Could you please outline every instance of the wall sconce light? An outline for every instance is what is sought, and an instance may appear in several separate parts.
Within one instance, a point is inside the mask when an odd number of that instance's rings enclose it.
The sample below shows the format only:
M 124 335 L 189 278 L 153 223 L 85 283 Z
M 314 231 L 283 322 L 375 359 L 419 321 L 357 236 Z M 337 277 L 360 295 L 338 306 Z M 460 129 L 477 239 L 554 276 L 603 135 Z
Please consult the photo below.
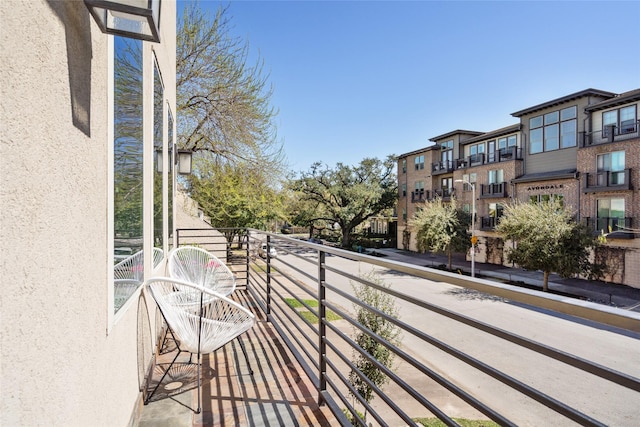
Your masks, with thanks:
M 84 0 L 85 4 L 103 33 L 112 34 L 131 38 L 159 43 L 160 41 L 159 33 L 160 5 L 161 0 Z
M 156 165 L 156 172 L 161 174 L 163 171 L 163 152 L 162 148 L 159 148 L 155 150 L 156 157 L 155 161 Z M 171 153 L 169 153 L 170 155 L 169 166 L 171 172 Z
M 190 175 L 192 172 L 192 150 L 184 150 L 180 149 L 182 150 L 177 150 L 176 163 L 178 165 L 177 170 L 180 175 Z

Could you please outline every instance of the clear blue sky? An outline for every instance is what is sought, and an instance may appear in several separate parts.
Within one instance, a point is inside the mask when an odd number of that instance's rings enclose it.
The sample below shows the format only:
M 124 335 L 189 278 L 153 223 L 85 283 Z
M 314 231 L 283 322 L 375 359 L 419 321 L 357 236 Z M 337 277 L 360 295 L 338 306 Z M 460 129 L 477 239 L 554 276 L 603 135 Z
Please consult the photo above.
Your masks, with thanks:
M 249 42 L 252 58 L 260 53 L 274 89 L 272 104 L 280 111 L 275 121 L 292 171 L 306 170 L 317 160 L 332 166 L 339 162 L 353 166 L 366 157 L 384 158 L 388 155 L 405 153 L 430 145 L 429 139 L 456 129 L 490 131 L 519 122 L 510 113 L 584 89 L 593 88 L 619 93 L 640 87 L 640 1 L 541 1 L 531 2 L 509 1 L 495 2 L 473 1 L 233 1 L 228 3 L 233 33 Z M 216 1 L 201 1 L 202 7 L 216 9 L 221 3 Z

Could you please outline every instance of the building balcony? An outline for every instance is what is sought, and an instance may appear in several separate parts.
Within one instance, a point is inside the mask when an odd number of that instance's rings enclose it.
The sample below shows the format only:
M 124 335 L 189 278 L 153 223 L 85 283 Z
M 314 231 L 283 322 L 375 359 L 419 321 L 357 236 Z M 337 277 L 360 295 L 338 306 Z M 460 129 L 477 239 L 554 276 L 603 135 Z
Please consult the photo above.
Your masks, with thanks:
M 586 217 L 584 219 L 588 228 L 592 230 L 594 233 L 599 235 L 603 233 L 609 238 L 628 239 L 634 239 L 636 232 L 632 230 L 633 224 L 633 217 L 599 217 L 595 218 L 591 217 Z
M 621 356 L 626 351 L 637 351 L 634 339 L 619 344 L 620 334 L 612 328 L 592 327 L 601 345 L 597 354 L 585 350 L 593 340 L 586 323 L 581 334 L 574 335 L 575 324 L 567 328 L 565 316 L 576 316 L 606 325 L 640 330 L 640 321 L 622 309 L 600 309 L 598 304 L 557 297 L 475 278 L 303 241 L 287 236 L 255 230 L 225 231 L 232 239 L 217 251 L 202 230 L 177 230 L 176 245 L 196 244 L 213 252 L 227 254 L 226 263 L 236 275 L 237 287 L 232 298 L 253 311 L 258 320 L 255 326 L 240 337 L 246 351 L 246 358 L 237 339 L 202 359 L 202 413 L 194 414 L 195 380 L 187 359 L 160 384 L 158 397 L 146 405 L 133 425 L 146 426 L 312 425 L 316 426 L 353 425 L 345 414 L 367 413 L 367 419 L 358 425 L 416 425 L 418 418 L 437 418 L 449 425 L 455 425 L 453 416 L 492 421 L 500 425 L 550 424 L 621 425 L 633 416 L 640 393 L 640 379 L 635 361 Z M 357 283 L 388 297 L 397 311 L 394 316 L 353 292 Z M 532 334 L 531 324 L 541 322 L 556 334 L 571 334 L 572 340 L 557 340 L 551 346 L 543 335 Z M 392 368 L 370 356 L 370 345 L 394 355 Z M 277 249 L 277 258 L 260 258 L 254 251 L 264 241 Z M 365 377 L 369 368 L 386 376 L 388 382 L 382 388 Z M 368 404 L 352 385 L 368 383 L 374 397 Z M 395 325 L 399 339 L 389 339 L 379 325 Z M 162 370 L 162 360 L 157 359 L 149 383 L 153 385 Z M 567 387 L 558 388 L 556 384 L 576 384 L 589 381 L 590 388 Z M 616 401 L 616 411 L 610 411 L 611 403 L 601 396 L 609 396 Z M 505 365 L 505 353 L 519 360 Z M 374 324 L 367 324 L 367 317 L 357 313 L 373 315 Z M 377 270 L 375 278 L 360 272 Z M 542 308 L 541 312 L 532 312 L 530 306 Z
M 429 198 L 429 192 L 430 191 L 422 189 L 424 190 L 411 191 L 411 202 L 414 203 L 418 203 L 427 201 Z
M 452 161 L 443 161 L 445 162 L 440 162 L 432 163 L 432 175 L 438 175 L 453 172 L 454 168 L 454 162 Z
M 502 183 L 482 184 L 481 185 L 480 198 L 504 198 L 508 197 L 507 194 L 507 183 L 503 182 Z
M 446 188 L 442 189 L 437 189 L 433 190 L 433 195 L 432 199 L 438 197 L 445 201 L 447 201 L 451 199 L 451 197 L 454 193 L 454 188 Z
M 585 173 L 584 184 L 583 190 L 585 193 L 592 192 L 612 191 L 621 190 L 632 190 L 631 181 L 631 169 L 624 169 L 626 170 L 613 172 L 611 171 L 605 171 L 594 173 Z
M 585 148 L 590 146 L 622 141 L 638 138 L 640 137 L 640 120 L 620 127 L 614 125 L 608 126 L 601 130 L 590 132 L 581 132 L 581 147 Z
M 522 150 L 516 146 L 497 150 L 487 153 L 481 153 L 463 158 L 464 159 L 456 159 L 454 163 L 455 169 L 461 169 L 508 161 L 515 160 L 522 160 Z
M 500 219 L 499 217 L 481 217 L 480 220 L 480 228 L 481 230 L 490 231 L 494 230 L 495 228 L 498 224 Z

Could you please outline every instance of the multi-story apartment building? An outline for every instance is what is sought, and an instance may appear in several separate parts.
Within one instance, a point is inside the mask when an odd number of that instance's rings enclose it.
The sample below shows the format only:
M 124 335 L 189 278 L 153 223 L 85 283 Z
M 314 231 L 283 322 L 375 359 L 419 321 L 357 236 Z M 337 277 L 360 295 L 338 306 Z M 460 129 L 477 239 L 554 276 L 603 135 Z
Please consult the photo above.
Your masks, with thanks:
M 505 242 L 494 230 L 503 212 L 504 206 L 515 201 L 526 202 L 544 201 L 553 196 L 560 197 L 565 205 L 575 211 L 577 219 L 586 222 L 596 233 L 607 232 L 607 245 L 595 255 L 606 261 L 610 268 L 606 280 L 640 287 L 640 241 L 634 239 L 640 215 L 640 202 L 634 189 L 640 188 L 640 178 L 635 172 L 640 162 L 640 143 L 637 114 L 640 97 L 640 89 L 619 95 L 595 89 L 588 89 L 512 113 L 519 123 L 489 132 L 457 131 L 429 139 L 436 144 L 398 156 L 399 197 L 398 208 L 398 248 L 416 250 L 415 236 L 408 222 L 424 202 L 438 196 L 446 200 L 454 195 L 464 209 L 471 212 L 475 202 L 476 218 L 475 233 L 479 239 L 475 255 L 476 261 L 507 265 Z M 422 167 L 426 162 L 431 168 Z

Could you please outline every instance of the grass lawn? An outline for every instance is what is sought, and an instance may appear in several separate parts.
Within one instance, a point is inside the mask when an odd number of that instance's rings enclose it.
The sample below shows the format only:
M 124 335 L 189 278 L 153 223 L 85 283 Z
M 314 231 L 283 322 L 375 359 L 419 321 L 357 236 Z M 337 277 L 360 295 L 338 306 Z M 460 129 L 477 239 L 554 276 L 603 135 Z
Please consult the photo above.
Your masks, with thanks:
M 285 302 L 292 308 L 293 308 L 304 318 L 309 322 L 313 324 L 318 323 L 318 319 L 316 315 L 312 312 L 306 309 L 306 308 L 302 303 L 297 300 L 293 298 L 285 298 Z M 326 314 L 327 320 L 332 321 L 341 319 L 341 317 L 332 311 L 327 309 Z M 306 305 L 313 308 L 318 308 L 318 300 L 303 300 Z

